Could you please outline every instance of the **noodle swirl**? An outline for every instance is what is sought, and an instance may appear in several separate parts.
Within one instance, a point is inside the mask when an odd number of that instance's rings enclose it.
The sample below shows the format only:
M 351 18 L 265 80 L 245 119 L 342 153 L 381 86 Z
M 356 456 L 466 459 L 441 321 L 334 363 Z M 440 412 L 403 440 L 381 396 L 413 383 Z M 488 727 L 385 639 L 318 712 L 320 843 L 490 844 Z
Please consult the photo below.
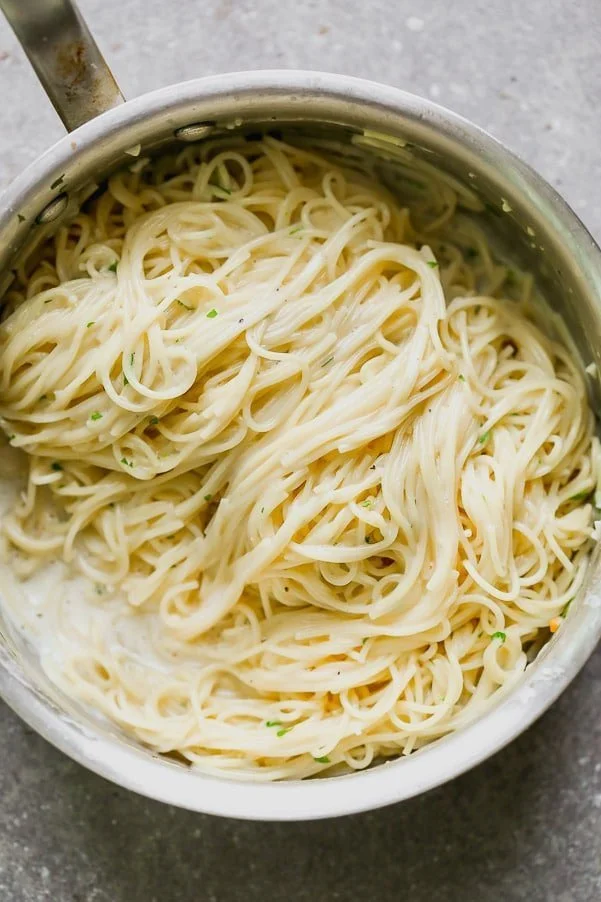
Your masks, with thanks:
M 516 680 L 553 622 L 559 622 L 584 577 L 593 518 L 589 497 L 597 482 L 597 446 L 583 378 L 567 351 L 541 331 L 528 315 L 532 279 L 498 263 L 468 212 L 476 203 L 450 180 L 420 167 L 405 183 L 405 206 L 378 183 L 362 157 L 326 155 L 267 138 L 261 141 L 218 141 L 188 148 L 175 157 L 139 162 L 109 179 L 108 187 L 50 241 L 31 272 L 24 263 L 0 332 L 0 415 L 12 447 L 25 453 L 28 479 L 2 526 L 11 567 L 25 579 L 60 560 L 67 567 L 41 607 L 29 598 L 19 615 L 37 637 L 44 666 L 54 682 L 160 752 L 175 752 L 207 771 L 260 780 L 307 776 L 330 767 L 366 768 L 375 758 L 407 753 L 466 723 Z

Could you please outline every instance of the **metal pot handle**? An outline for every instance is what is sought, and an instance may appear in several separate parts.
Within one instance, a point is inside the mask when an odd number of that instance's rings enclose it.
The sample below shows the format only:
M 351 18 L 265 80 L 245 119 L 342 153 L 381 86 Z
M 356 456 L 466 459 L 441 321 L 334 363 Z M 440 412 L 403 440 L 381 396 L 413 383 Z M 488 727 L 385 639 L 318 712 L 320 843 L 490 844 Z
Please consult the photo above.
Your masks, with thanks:
M 124 99 L 107 64 L 74 3 L 70 0 L 0 0 L 0 7 L 24 49 L 39 79 L 68 131 L 72 130 L 101 113 L 122 103 Z

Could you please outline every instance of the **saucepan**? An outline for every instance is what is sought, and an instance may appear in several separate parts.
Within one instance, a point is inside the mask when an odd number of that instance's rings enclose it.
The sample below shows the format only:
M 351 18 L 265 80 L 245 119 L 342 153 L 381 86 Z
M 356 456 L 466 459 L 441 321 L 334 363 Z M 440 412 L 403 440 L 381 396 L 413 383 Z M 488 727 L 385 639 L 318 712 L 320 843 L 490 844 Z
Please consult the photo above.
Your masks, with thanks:
M 343 76 L 297 71 L 244 72 L 198 79 L 159 90 L 126 103 L 79 14 L 69 0 L 2 0 L 1 5 L 69 133 L 22 173 L 8 188 L 0 203 L 0 292 L 9 284 L 15 259 L 51 228 L 68 216 L 103 178 L 137 154 L 151 154 L 226 131 L 287 129 L 304 137 L 318 135 L 345 145 L 359 137 L 377 153 L 384 147 L 389 166 L 398 147 L 432 163 L 471 187 L 483 201 L 482 217 L 492 236 L 534 273 L 555 315 L 561 318 L 583 362 L 595 373 L 601 364 L 601 251 L 572 211 L 542 178 L 481 129 L 432 103 L 391 87 Z M 32 651 L 0 620 L 0 692 L 8 704 L 37 732 L 80 763 L 116 783 L 153 798 L 193 810 L 242 818 L 295 820 L 342 815 L 401 801 L 449 780 L 495 753 L 529 726 L 562 692 L 589 657 L 601 633 L 601 566 L 597 549 L 593 554 L 585 586 L 572 605 L 570 615 L 514 687 L 473 724 L 401 760 L 384 763 L 355 774 L 259 785 L 209 776 L 155 754 L 69 700 L 49 684 Z M 590 378 L 593 403 L 598 405 L 597 377 Z

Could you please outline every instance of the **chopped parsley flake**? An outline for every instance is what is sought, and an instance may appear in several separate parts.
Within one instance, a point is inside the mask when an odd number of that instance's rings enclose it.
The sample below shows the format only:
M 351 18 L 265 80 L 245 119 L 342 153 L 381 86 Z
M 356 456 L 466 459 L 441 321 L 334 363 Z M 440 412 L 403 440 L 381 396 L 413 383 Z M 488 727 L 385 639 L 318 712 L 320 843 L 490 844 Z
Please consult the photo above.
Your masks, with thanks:
M 438 267 L 438 263 L 435 261 L 427 261 L 427 265 L 431 268 L 435 268 Z
M 17 215 L 18 221 L 22 223 L 23 222 L 25 221 L 25 217 L 22 214 L 18 213 Z
M 122 457 L 120 462 L 125 466 L 129 466 L 129 467 L 133 468 L 134 464 L 133 461 L 129 461 L 124 457 Z
M 277 731 L 276 735 L 279 739 L 280 738 L 282 737 L 292 729 L 291 727 L 287 728 L 283 728 Z
M 502 631 L 496 631 L 496 632 L 492 634 L 491 639 L 499 639 L 503 644 L 506 640 L 506 633 Z
M 124 371 L 123 374 L 123 382 L 124 386 L 127 386 L 129 383 L 126 375 Z
M 57 461 L 53 461 L 51 465 L 51 469 L 58 472 L 63 470 L 63 466 Z
M 150 416 L 149 419 L 149 424 L 153 426 L 157 425 L 159 422 L 159 418 L 155 416 Z
M 272 720 L 266 722 L 266 726 L 269 727 L 281 726 L 282 722 L 278 720 Z
M 488 440 L 490 438 L 491 432 L 492 431 L 488 430 L 481 435 L 480 436 L 478 440 L 480 444 L 485 444 Z
M 572 496 L 569 500 L 572 501 L 581 501 L 586 499 L 590 496 L 591 492 L 590 490 L 586 490 L 578 493 Z
M 88 328 L 92 327 L 95 323 L 95 321 L 91 321 L 86 324 L 86 328 Z
M 372 536 L 366 536 L 366 538 L 365 540 L 367 544 L 372 544 L 373 540 Z
M 207 502 L 209 502 L 211 501 L 213 496 L 209 493 L 204 496 L 204 500 Z
M 466 381 L 464 375 L 460 373 L 458 376 L 459 381 L 464 382 Z
M 290 229 L 289 235 L 293 235 L 303 230 L 303 226 L 300 225 Z
M 133 367 L 134 365 L 135 356 L 135 352 L 132 352 L 130 355 L 130 366 Z
M 15 439 L 15 434 L 10 434 L 12 435 L 8 435 L 8 441 L 10 442 Z
M 116 273 L 118 265 L 118 261 L 114 261 L 113 263 L 108 266 L 108 271 L 110 271 L 114 273 Z
M 97 411 L 96 411 L 91 414 L 90 419 L 94 421 L 96 421 L 102 418 L 103 414 Z
M 361 506 L 367 508 L 371 507 L 371 506 L 373 502 L 369 499 L 361 503 Z
M 210 319 L 214 318 L 218 316 L 218 311 L 214 308 L 213 308 L 205 315 Z
M 317 757 L 313 756 L 315 761 L 323 764 L 330 763 L 330 759 L 326 756 Z

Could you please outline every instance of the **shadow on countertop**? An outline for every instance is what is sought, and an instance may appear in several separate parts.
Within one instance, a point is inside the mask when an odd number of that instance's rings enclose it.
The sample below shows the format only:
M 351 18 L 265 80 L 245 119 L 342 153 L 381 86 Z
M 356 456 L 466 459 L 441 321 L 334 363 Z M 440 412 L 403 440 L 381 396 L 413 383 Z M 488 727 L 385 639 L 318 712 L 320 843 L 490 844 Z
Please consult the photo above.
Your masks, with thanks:
M 333 820 L 291 824 L 255 823 L 221 819 L 178 810 L 129 793 L 88 772 L 55 750 L 2 706 L 0 741 L 0 900 L 6 902 L 254 902 L 346 900 L 429 902 L 593 902 L 601 896 L 601 651 L 597 653 L 551 711 L 512 745 L 464 776 L 421 797 L 379 811 Z

